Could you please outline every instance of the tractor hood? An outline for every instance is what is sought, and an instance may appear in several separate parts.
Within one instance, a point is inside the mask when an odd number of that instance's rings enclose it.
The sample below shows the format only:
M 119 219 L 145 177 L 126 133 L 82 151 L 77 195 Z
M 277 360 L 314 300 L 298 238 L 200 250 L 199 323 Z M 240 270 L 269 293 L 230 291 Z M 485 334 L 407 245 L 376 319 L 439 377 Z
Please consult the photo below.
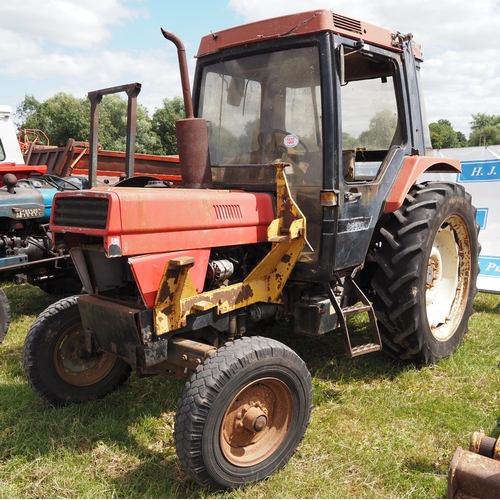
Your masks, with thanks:
M 50 227 L 56 233 L 67 233 L 66 241 L 70 247 L 101 237 L 105 253 L 110 257 L 129 256 L 171 251 L 249 244 L 267 240 L 267 228 L 275 217 L 273 197 L 269 194 L 237 191 L 198 189 L 140 188 L 115 187 L 111 188 L 99 188 L 78 192 L 63 192 L 55 195 Z

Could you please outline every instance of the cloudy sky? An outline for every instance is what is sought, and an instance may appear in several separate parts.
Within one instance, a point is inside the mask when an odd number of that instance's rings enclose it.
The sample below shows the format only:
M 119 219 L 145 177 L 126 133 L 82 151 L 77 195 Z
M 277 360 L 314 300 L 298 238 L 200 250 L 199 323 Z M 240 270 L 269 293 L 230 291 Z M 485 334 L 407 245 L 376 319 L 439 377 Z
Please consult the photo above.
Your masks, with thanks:
M 175 47 L 161 37 L 160 26 L 173 32 L 184 41 L 192 75 L 195 62 L 193 57 L 197 50 L 200 37 L 211 32 L 263 18 L 318 8 L 327 8 L 345 16 L 352 17 L 396 31 L 413 33 L 415 41 L 422 45 L 425 60 L 422 76 L 429 122 L 444 118 L 450 120 L 454 128 L 469 136 L 472 113 L 500 114 L 500 44 L 496 42 L 500 16 L 500 0 L 477 0 L 473 2 L 450 0 L 377 0 L 360 0 L 345 2 L 338 0 L 192 0 L 84 0 L 1 0 L 0 5 L 0 103 L 16 108 L 28 93 L 42 101 L 60 91 L 83 97 L 92 90 L 138 81 L 143 85 L 138 101 L 152 111 L 162 103 L 163 98 L 181 95 Z

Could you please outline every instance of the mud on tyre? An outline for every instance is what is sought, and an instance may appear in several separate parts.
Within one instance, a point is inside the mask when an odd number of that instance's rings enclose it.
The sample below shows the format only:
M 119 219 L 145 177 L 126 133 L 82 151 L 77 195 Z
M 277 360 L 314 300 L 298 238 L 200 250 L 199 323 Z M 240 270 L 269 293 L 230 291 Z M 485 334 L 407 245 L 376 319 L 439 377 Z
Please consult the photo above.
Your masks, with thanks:
M 476 284 L 479 248 L 478 237 L 479 227 L 475 220 L 476 209 L 471 205 L 471 197 L 460 185 L 442 182 L 429 182 L 416 185 L 407 196 L 402 207 L 388 217 L 378 231 L 373 253 L 377 266 L 371 285 L 374 292 L 373 305 L 376 313 L 385 350 L 391 355 L 400 359 L 431 363 L 451 354 L 459 345 L 468 328 L 468 320 L 473 311 L 473 302 L 477 291 Z
M 93 351 L 89 352 L 86 343 L 85 335 L 77 303 L 78 296 L 66 297 L 53 304 L 40 314 L 31 327 L 26 337 L 23 352 L 23 366 L 28 382 L 35 392 L 44 400 L 55 405 L 78 403 L 102 397 L 117 388 L 127 380 L 131 370 L 130 366 L 120 358 L 108 353 Z

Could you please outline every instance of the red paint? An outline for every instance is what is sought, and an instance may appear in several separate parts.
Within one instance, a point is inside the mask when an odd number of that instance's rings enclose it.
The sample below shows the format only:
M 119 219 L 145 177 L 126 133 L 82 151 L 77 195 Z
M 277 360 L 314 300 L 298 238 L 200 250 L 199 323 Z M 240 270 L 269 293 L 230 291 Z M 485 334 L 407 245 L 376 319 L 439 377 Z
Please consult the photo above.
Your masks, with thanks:
M 200 250 L 180 251 L 134 257 L 129 258 L 129 262 L 137 284 L 143 299 L 148 308 L 154 307 L 156 297 L 165 268 L 167 262 L 172 259 L 187 256 L 194 257 L 195 263 L 193 267 L 189 270 L 189 274 L 193 282 L 199 293 L 203 291 L 204 282 L 210 253 L 210 249 L 202 249 Z
M 57 194 L 54 201 L 56 209 L 58 200 L 65 197 L 105 197 L 109 199 L 108 219 L 106 229 L 93 229 L 82 227 L 56 225 L 53 220 L 55 209 L 51 221 L 52 231 L 61 233 L 68 232 L 102 236 L 105 252 L 112 245 L 119 247 L 122 255 L 127 256 L 182 251 L 225 246 L 250 244 L 267 241 L 267 228 L 275 217 L 272 197 L 264 193 L 249 193 L 240 191 L 215 190 L 126 188 L 96 188 L 78 193 L 68 191 Z
M 269 19 L 227 29 L 202 37 L 197 56 L 198 57 L 234 46 L 241 46 L 247 43 L 260 42 L 264 40 L 289 37 L 307 34 L 325 32 L 332 32 L 356 39 L 362 39 L 366 42 L 390 49 L 392 52 L 401 50 L 394 46 L 390 31 L 364 22 L 337 15 L 328 10 L 316 10 Z
M 401 207 L 407 194 L 420 175 L 426 171 L 433 172 L 461 172 L 461 167 L 459 159 L 448 159 L 419 156 L 410 156 L 405 158 L 399 175 L 386 201 L 384 213 L 392 213 Z
M 22 164 L 8 163 L 2 163 L 0 166 L 0 187 L 5 185 L 2 181 L 2 176 L 8 173 L 14 173 L 18 179 L 28 179 L 31 174 L 45 174 L 47 171 L 47 166 L 45 165 L 34 166 Z
M 155 155 L 135 153 L 134 158 L 134 175 L 151 175 L 159 178 L 163 180 L 168 180 L 180 185 L 181 181 L 179 157 L 174 155 Z M 118 177 L 123 174 L 125 162 L 125 153 L 121 152 L 102 150 L 98 150 L 98 175 L 108 177 Z M 78 160 L 73 167 L 71 174 L 88 176 L 89 160 L 89 147 L 88 143 L 78 142 L 74 150 L 74 155 Z

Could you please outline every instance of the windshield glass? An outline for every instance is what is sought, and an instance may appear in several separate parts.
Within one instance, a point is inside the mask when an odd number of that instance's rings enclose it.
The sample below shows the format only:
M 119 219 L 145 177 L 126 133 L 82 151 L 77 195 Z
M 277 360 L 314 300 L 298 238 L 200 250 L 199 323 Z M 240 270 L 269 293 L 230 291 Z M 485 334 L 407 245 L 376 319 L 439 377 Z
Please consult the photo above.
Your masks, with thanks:
M 275 175 L 273 169 L 265 166 L 276 159 L 290 164 L 287 174 L 290 183 L 297 186 L 304 184 L 322 186 L 322 141 L 319 55 L 317 47 L 301 47 L 233 59 L 205 66 L 203 74 L 198 115 L 208 121 L 210 142 L 210 157 L 215 181 L 230 183 L 273 183 Z

